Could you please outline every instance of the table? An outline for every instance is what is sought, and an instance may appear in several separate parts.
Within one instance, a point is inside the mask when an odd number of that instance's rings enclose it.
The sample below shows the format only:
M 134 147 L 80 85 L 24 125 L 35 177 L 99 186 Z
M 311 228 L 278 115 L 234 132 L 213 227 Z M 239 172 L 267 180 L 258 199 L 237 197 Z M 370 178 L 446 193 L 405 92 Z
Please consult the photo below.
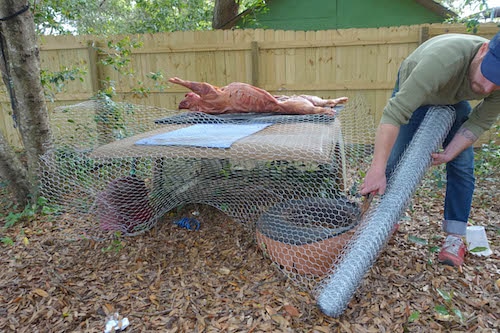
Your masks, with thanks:
M 146 180 L 151 191 L 152 204 L 159 213 L 163 213 L 180 204 L 193 203 L 205 203 L 219 208 L 237 220 L 245 222 L 255 221 L 264 211 L 277 202 L 290 199 L 311 196 L 331 197 L 344 188 L 345 170 L 345 156 L 340 123 L 337 119 L 316 117 L 305 121 L 300 118 L 288 118 L 284 121 L 275 123 L 256 133 L 238 140 L 229 148 L 211 148 L 184 146 L 148 146 L 135 144 L 138 140 L 189 126 L 193 123 L 170 123 L 162 124 L 156 129 L 98 147 L 89 156 L 103 163 L 118 163 L 126 168 L 117 168 L 116 177 L 121 172 L 132 172 L 140 174 Z

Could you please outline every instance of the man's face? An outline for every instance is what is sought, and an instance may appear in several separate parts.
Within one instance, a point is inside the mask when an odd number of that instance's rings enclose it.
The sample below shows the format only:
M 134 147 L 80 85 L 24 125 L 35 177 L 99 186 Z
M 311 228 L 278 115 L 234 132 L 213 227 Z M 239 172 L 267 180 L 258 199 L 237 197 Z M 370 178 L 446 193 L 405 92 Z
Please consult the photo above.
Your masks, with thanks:
M 471 63 L 469 73 L 471 85 L 471 88 L 475 93 L 483 95 L 488 95 L 495 91 L 500 90 L 500 86 L 496 85 L 492 82 L 485 78 L 481 71 L 481 63 L 484 57 L 488 51 L 488 44 L 483 44 L 476 55 Z

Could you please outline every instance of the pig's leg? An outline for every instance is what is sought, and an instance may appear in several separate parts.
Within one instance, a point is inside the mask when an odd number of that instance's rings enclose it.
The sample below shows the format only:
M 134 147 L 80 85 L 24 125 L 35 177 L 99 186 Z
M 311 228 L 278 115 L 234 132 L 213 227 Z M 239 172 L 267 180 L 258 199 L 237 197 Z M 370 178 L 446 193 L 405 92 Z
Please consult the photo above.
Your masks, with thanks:
M 332 107 L 338 104 L 344 103 L 347 102 L 348 98 L 346 97 L 342 97 L 335 99 L 323 99 L 317 96 L 305 95 L 300 95 L 299 97 L 303 98 L 313 103 L 313 105 L 323 107 Z
M 203 82 L 196 82 L 183 80 L 177 77 L 169 78 L 169 82 L 181 85 L 191 90 L 197 94 L 202 97 L 205 96 L 213 94 L 217 95 L 218 91 L 218 88 L 210 84 Z
M 283 113 L 290 114 L 302 115 L 311 114 L 322 114 L 335 115 L 335 110 L 325 107 L 313 106 L 309 101 L 287 100 L 289 101 L 279 102 Z

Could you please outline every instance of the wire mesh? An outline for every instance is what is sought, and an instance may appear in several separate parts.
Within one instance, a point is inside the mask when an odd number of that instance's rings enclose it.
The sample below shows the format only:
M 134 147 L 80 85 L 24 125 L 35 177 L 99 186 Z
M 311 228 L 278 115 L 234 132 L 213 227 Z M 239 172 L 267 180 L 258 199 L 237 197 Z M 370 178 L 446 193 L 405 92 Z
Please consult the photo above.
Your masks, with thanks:
M 449 107 L 431 107 L 407 149 L 403 155 L 390 180 L 386 192 L 377 207 L 369 212 L 365 222 L 346 246 L 345 251 L 333 264 L 335 268 L 333 273 L 328 279 L 324 279 L 319 287 L 318 306 L 327 315 L 337 317 L 341 315 L 355 292 L 363 277 L 372 265 L 388 239 L 392 230 L 409 204 L 413 194 L 431 163 L 431 154 L 439 148 L 452 126 L 455 116 L 454 108 Z
M 345 107 L 336 109 L 336 115 L 273 115 L 263 114 L 211 115 L 199 112 L 182 112 L 141 105 L 103 100 L 93 100 L 74 105 L 58 107 L 51 115 L 55 147 L 41 158 L 42 194 L 54 205 L 58 205 L 64 213 L 60 217 L 73 227 L 72 237 L 86 237 L 94 239 L 136 235 L 146 231 L 165 220 L 163 216 L 176 207 L 192 203 L 210 205 L 222 211 L 239 223 L 243 223 L 255 237 L 256 243 L 277 268 L 301 287 L 311 292 L 330 274 L 338 257 L 344 255 L 346 245 L 363 224 L 359 217 L 360 198 L 357 194 L 362 172 L 368 168 L 374 137 L 374 120 L 361 96 L 351 98 Z M 164 134 L 186 129 L 196 125 L 207 125 L 219 129 L 219 125 L 250 125 L 267 124 L 262 130 L 239 139 L 225 149 L 201 145 L 137 144 Z M 203 140 L 221 139 L 221 131 L 213 137 L 202 137 Z M 187 142 L 195 138 L 183 137 Z

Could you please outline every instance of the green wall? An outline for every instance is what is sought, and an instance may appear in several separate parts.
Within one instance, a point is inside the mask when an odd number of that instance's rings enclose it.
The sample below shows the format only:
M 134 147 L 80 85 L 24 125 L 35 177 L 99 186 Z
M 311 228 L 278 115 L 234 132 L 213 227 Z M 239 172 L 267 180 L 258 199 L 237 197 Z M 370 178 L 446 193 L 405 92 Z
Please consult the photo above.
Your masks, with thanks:
M 409 25 L 428 23 L 438 23 L 443 21 L 442 17 L 411 0 L 289 0 L 270 0 L 268 6 L 269 12 L 255 16 L 259 25 L 248 23 L 239 23 L 242 28 L 258 28 L 292 30 L 320 30 L 354 28 L 366 28 Z

